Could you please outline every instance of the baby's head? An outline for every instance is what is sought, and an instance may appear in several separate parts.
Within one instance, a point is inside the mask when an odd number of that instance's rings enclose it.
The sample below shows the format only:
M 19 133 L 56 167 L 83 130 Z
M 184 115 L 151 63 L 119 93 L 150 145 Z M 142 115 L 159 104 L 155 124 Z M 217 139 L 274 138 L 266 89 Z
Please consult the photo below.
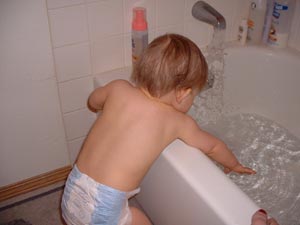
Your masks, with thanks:
M 157 38 L 151 42 L 135 66 L 134 70 L 131 77 L 132 80 L 137 86 L 142 88 L 149 92 L 153 97 L 160 97 L 168 93 L 173 90 L 180 89 L 196 89 L 200 91 L 206 83 L 208 70 L 206 61 L 199 48 L 192 41 L 185 37 L 177 34 L 167 34 Z

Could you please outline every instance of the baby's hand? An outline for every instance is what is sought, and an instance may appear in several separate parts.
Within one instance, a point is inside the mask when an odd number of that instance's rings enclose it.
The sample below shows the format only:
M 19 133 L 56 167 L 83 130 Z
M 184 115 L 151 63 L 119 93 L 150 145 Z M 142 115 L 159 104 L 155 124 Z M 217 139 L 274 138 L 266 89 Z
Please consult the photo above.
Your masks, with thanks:
M 229 173 L 233 171 L 234 172 L 242 174 L 256 174 L 256 171 L 255 171 L 250 168 L 242 166 L 244 165 L 238 164 L 236 166 L 230 169 L 228 168 L 224 168 L 224 173 L 228 174 Z

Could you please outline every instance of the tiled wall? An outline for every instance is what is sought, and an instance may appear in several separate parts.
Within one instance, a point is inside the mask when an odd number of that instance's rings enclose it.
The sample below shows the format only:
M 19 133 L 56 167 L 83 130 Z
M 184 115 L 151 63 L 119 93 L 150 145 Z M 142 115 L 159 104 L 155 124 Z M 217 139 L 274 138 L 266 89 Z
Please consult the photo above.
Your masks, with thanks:
M 289 46 L 298 50 L 299 52 L 300 50 L 300 0 L 295 0 L 296 4 L 295 6 L 294 13 L 293 21 L 292 21 L 290 33 L 289 38 Z
M 174 32 L 186 35 L 202 47 L 208 44 L 212 36 L 212 27 L 196 20 L 191 15 L 191 9 L 196 0 L 80 0 L 47 0 L 48 13 L 56 70 L 67 140 L 72 161 L 74 161 L 78 151 L 95 117 L 86 107 L 86 102 L 88 95 L 93 90 L 93 76 L 103 72 L 131 65 L 131 43 L 130 39 L 132 7 L 137 6 L 143 6 L 147 8 L 147 17 L 149 29 L 149 41 L 166 32 Z M 249 0 L 207 0 L 207 2 L 216 8 L 227 19 L 226 41 L 236 40 L 237 29 L 241 19 L 247 17 Z M 300 39 L 299 28 L 296 34 L 291 39 L 292 46 L 300 49 Z M 293 27 L 300 27 L 299 21 L 294 21 Z
M 46 1 L 28 0 L 24 1 L 16 0 L 0 0 L 0 102 L 1 106 L 0 113 L 0 188 L 7 185 L 63 167 L 69 164 L 69 156 L 65 136 L 57 87 L 57 81 L 55 74 L 50 36 L 46 6 Z

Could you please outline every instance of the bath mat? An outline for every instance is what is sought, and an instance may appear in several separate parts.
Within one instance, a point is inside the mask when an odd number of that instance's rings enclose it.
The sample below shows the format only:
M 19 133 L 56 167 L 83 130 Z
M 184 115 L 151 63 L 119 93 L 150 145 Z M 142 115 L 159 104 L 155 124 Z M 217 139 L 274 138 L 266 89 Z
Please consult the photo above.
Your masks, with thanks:
M 1 223 L 0 225 L 33 225 L 31 223 L 27 222 L 22 219 L 16 219 L 18 220 L 14 220 L 7 223 Z

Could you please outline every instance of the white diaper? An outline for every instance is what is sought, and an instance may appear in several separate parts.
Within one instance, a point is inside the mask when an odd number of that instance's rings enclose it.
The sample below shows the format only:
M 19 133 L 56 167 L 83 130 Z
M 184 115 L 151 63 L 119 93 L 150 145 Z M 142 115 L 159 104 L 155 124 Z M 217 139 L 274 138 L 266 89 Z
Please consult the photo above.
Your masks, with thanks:
M 68 225 L 132 225 L 132 216 L 128 204 L 128 199 L 136 194 L 140 191 L 140 188 L 130 192 L 124 192 L 110 187 L 97 182 L 85 174 L 80 172 L 76 165 L 75 165 L 69 176 L 65 187 L 61 205 L 62 209 L 62 215 Z

